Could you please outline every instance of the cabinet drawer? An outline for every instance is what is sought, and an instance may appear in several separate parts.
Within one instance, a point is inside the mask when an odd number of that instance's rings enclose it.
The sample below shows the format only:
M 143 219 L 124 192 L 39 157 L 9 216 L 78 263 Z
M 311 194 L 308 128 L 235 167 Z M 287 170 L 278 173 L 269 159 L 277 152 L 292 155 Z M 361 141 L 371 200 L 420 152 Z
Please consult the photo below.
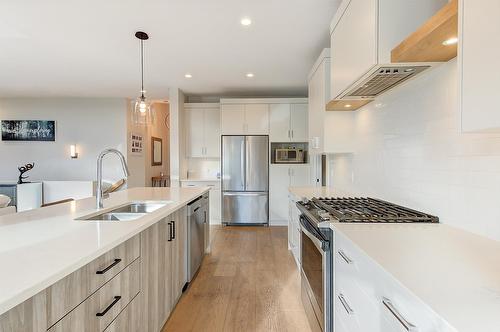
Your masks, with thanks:
M 135 236 L 104 254 L 88 264 L 46 289 L 47 307 L 47 327 L 50 327 L 84 300 L 140 256 L 140 240 L 139 236 Z
M 365 302 L 371 306 L 373 311 L 377 316 L 376 321 L 372 321 L 373 326 L 384 323 L 388 331 L 418 330 L 420 332 L 443 331 L 454 331 L 449 324 L 436 314 L 431 308 L 412 293 L 390 274 L 381 267 L 348 239 L 338 232 L 335 232 L 335 265 L 336 293 L 345 292 L 355 306 L 359 306 L 365 296 Z M 365 313 L 365 309 L 362 305 L 363 321 L 370 321 L 373 317 Z
M 140 298 L 141 294 L 140 293 L 133 298 L 133 299 L 125 308 L 116 318 L 105 330 L 105 332 L 141 332 L 140 319 Z
M 48 330 L 52 332 L 61 332 L 70 331 L 75 332 L 98 331 L 104 331 L 111 323 L 139 292 L 140 288 L 140 259 L 137 259 L 123 271 L 118 274 L 101 288 Z

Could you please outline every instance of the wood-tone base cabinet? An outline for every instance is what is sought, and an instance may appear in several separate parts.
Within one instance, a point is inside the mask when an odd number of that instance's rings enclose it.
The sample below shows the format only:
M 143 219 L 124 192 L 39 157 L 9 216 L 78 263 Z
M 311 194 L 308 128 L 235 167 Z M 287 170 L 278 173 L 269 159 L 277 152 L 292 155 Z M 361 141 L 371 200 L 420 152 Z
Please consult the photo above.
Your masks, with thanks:
M 187 281 L 187 208 L 183 207 L 132 238 L 121 244 L 22 303 L 0 316 L 0 332 L 37 332 L 48 331 L 52 332 L 65 331 L 79 332 L 96 331 L 114 331 L 127 332 L 160 331 L 182 294 L 182 290 Z

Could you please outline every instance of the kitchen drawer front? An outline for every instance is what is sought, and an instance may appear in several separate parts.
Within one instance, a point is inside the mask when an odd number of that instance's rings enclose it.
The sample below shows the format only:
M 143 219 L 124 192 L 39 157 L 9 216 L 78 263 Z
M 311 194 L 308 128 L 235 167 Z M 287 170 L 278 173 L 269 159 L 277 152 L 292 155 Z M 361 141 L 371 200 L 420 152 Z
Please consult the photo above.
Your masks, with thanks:
M 135 297 L 139 294 L 140 286 L 140 258 L 135 261 L 77 307 L 48 330 L 51 332 L 63 332 L 70 331 L 75 332 L 98 331 L 104 331 L 110 324 L 131 301 Z
M 105 330 L 105 332 L 142 332 L 140 321 L 140 299 L 141 293 L 140 293 L 134 297 L 134 298 L 116 318 Z
M 212 189 L 219 189 L 221 188 L 220 183 L 220 181 L 183 181 L 182 183 L 182 187 L 209 187 Z
M 379 317 L 379 322 L 385 322 L 394 329 L 403 331 L 416 329 L 420 332 L 449 331 L 455 331 L 426 304 L 413 294 L 398 281 L 342 234 L 335 232 L 335 263 L 336 293 L 341 291 L 341 287 L 347 288 L 352 301 L 356 301 L 364 295 L 374 308 L 373 310 Z
M 50 327 L 84 300 L 140 256 L 140 237 L 136 236 L 114 248 L 78 270 L 46 289 L 47 305 L 47 327 Z

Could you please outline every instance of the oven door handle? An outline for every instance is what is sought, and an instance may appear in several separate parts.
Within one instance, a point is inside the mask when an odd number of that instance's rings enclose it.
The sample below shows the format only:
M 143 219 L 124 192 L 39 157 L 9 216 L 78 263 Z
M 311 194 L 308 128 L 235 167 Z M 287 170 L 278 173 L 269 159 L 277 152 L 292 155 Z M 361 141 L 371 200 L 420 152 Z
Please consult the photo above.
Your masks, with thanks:
M 318 235 L 315 235 L 312 230 L 312 226 L 310 226 L 307 220 L 302 216 L 300 216 L 300 224 L 302 232 L 314 243 L 318 250 L 322 251 L 326 251 L 325 252 L 329 250 L 329 242 L 319 238 Z

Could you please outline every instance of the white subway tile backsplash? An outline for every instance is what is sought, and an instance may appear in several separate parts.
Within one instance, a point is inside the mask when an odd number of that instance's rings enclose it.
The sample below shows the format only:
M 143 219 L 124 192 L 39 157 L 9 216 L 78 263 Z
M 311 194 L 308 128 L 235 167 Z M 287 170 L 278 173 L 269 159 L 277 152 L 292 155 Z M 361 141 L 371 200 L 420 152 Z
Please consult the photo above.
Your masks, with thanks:
M 457 62 L 453 60 L 425 73 L 420 77 L 392 91 L 355 113 L 353 127 L 355 132 L 353 155 L 334 156 L 331 183 L 336 187 L 391 201 L 440 216 L 441 222 L 463 228 L 500 241 L 500 145 L 500 134 L 462 134 L 460 128 L 460 116 L 458 105 Z

